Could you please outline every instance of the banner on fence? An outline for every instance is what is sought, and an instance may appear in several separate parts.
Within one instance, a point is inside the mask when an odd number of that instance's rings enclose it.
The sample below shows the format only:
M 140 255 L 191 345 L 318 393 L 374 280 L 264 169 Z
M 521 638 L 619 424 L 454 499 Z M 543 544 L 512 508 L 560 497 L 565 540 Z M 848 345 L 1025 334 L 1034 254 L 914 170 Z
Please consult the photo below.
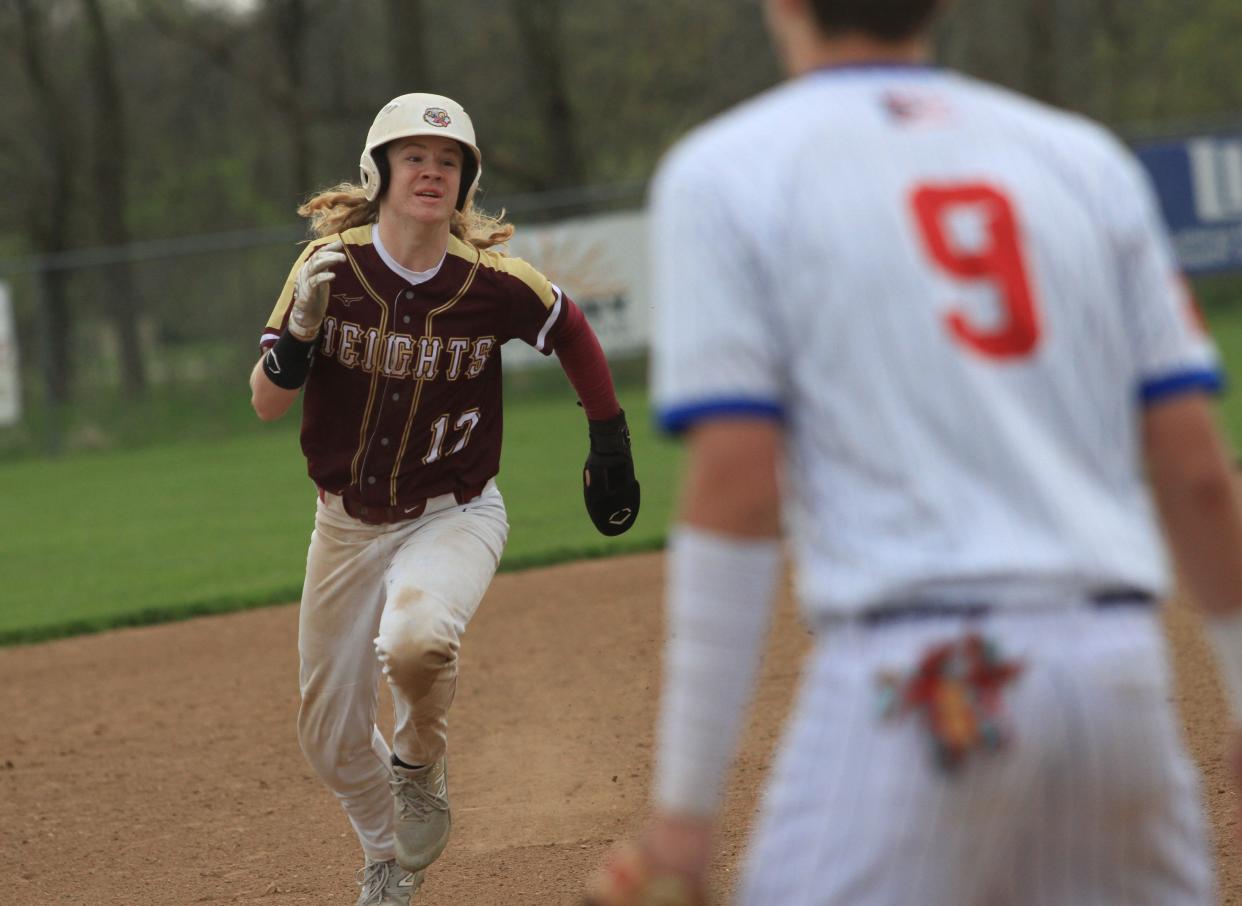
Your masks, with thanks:
M 21 401 L 17 338 L 16 328 L 8 285 L 0 280 L 0 426 L 12 425 L 19 419 L 21 412 Z
M 647 272 L 647 220 L 643 212 L 628 212 L 564 221 L 550 226 L 519 226 L 509 248 L 512 254 L 528 261 L 557 285 L 582 308 L 608 355 L 622 355 L 643 351 L 648 344 L 650 307 Z M 504 346 L 505 367 L 526 365 L 547 360 L 524 343 L 516 342 Z
M 1242 133 L 1197 136 L 1171 141 L 1145 143 L 1134 146 L 1136 153 L 1154 181 L 1165 217 L 1183 267 L 1190 275 L 1242 270 Z

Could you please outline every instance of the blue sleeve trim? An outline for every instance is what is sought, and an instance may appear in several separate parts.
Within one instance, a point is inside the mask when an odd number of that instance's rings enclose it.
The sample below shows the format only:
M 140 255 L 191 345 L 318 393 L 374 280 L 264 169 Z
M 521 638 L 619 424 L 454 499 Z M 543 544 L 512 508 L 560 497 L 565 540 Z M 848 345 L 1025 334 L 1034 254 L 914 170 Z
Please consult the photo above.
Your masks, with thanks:
M 1140 385 L 1140 398 L 1145 405 L 1175 396 L 1190 392 L 1220 393 L 1224 388 L 1225 383 L 1221 373 L 1213 369 L 1193 369 L 1172 373 L 1158 378 L 1145 381 Z
M 657 423 L 661 429 L 671 434 L 680 434 L 690 427 L 703 421 L 723 417 L 739 416 L 771 419 L 778 421 L 784 421 L 784 410 L 779 404 L 765 400 L 737 398 L 708 400 L 666 408 L 657 413 Z

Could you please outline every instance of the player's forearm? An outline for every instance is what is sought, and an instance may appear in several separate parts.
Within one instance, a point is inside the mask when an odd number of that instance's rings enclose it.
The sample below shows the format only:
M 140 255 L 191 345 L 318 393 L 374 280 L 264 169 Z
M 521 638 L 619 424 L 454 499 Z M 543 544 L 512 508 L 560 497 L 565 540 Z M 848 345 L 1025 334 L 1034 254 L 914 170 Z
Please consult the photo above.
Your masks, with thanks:
M 1242 515 L 1235 491 L 1233 469 L 1205 398 L 1197 394 L 1151 406 L 1144 415 L 1143 436 L 1150 481 L 1181 580 L 1193 599 L 1207 614 L 1206 626 L 1235 723 L 1242 724 Z
M 262 421 L 274 421 L 283 416 L 291 407 L 296 399 L 299 391 L 286 389 L 276 386 L 263 371 L 263 360 L 261 357 L 252 371 L 250 378 L 250 386 L 252 393 L 251 403 L 254 410 Z
M 667 611 L 664 694 L 662 699 L 655 787 L 655 804 L 665 814 L 709 819 L 716 813 L 744 722 L 767 630 L 780 558 L 778 541 L 733 538 L 682 525 L 670 539 L 666 603 Z
M 555 352 L 589 419 L 600 421 L 615 417 L 620 410 L 608 364 L 597 337 L 579 308 L 570 301 L 566 301 L 568 308 L 561 337 L 557 343 Z
M 1242 613 L 1242 514 L 1235 491 L 1235 475 L 1206 400 L 1199 396 L 1156 405 L 1145 414 L 1144 439 L 1149 478 L 1164 529 L 1178 568 L 1179 577 L 1195 602 L 1210 615 L 1221 617 Z
M 1201 608 L 1215 617 L 1242 613 L 1242 528 L 1233 498 L 1232 475 L 1224 473 L 1197 486 L 1178 490 L 1168 489 L 1158 494 L 1163 520 L 1181 579 L 1190 595 Z
M 780 564 L 778 487 L 775 470 L 781 442 L 779 426 L 765 421 L 725 421 L 697 427 L 691 435 L 681 521 L 670 539 L 666 596 L 667 628 L 664 687 L 656 777 L 656 805 L 665 814 L 708 818 L 715 812 L 737 746 L 766 633 Z

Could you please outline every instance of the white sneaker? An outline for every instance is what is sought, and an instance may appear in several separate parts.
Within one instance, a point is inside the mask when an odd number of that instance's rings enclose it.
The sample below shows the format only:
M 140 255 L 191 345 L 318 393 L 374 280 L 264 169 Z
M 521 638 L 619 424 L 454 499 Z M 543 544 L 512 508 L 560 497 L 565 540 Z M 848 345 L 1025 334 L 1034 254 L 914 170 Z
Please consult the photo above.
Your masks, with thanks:
M 445 757 L 436 762 L 423 768 L 409 769 L 393 766 L 393 778 L 390 785 L 395 798 L 396 818 L 396 858 L 401 867 L 410 872 L 422 872 L 438 858 L 447 844 L 451 827 L 451 816 L 447 793 Z
M 413 894 L 421 887 L 424 877 L 423 872 L 407 872 L 398 865 L 395 859 L 384 861 L 372 861 L 368 859 L 363 869 L 358 872 L 358 884 L 362 889 L 356 906 L 409 906 Z

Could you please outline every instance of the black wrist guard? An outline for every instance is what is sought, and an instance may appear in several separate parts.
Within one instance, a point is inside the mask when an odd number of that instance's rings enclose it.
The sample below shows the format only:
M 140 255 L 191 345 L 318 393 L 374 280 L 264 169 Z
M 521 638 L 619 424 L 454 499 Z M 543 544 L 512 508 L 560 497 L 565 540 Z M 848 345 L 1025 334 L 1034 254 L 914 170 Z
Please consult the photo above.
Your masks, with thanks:
M 589 517 L 599 532 L 607 536 L 620 535 L 634 524 L 640 505 L 640 486 L 635 476 L 628 426 L 623 411 L 613 418 L 601 421 L 588 420 L 590 448 L 584 471 L 584 498 Z
M 294 390 L 299 388 L 305 383 L 311 364 L 317 340 L 303 341 L 294 336 L 286 329 L 263 357 L 263 371 L 274 384 L 284 389 Z

